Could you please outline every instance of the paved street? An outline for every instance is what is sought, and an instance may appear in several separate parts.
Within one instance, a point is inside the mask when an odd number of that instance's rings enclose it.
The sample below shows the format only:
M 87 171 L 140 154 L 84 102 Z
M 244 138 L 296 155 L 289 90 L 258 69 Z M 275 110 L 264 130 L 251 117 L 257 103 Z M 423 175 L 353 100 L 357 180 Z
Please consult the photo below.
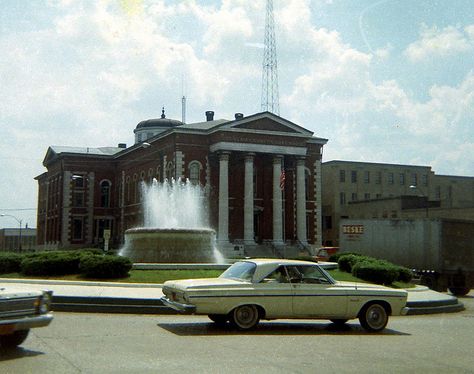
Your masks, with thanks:
M 56 313 L 52 325 L 46 328 L 34 330 L 22 347 L 12 352 L 0 352 L 0 373 L 145 373 L 149 372 L 238 373 L 256 372 L 263 373 L 339 373 L 374 372 L 406 373 L 427 371 L 435 373 L 472 373 L 474 369 L 472 350 L 474 331 L 474 291 L 461 300 L 467 309 L 459 313 L 398 317 L 393 317 L 384 333 L 376 335 L 369 334 L 362 330 L 357 321 L 351 322 L 347 328 L 340 329 L 325 321 L 282 321 L 262 322 L 258 329 L 249 333 L 239 333 L 231 330 L 216 328 L 206 317 L 188 316 Z

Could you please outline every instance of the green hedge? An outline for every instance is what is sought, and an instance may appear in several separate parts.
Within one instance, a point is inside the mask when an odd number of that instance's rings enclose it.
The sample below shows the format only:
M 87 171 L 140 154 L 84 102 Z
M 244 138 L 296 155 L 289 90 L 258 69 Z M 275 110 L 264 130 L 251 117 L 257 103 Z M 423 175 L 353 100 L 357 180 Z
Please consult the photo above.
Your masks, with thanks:
M 0 274 L 15 273 L 17 272 L 25 275 L 42 276 L 48 276 L 77 274 L 97 278 L 119 278 L 127 276 L 132 266 L 131 261 L 127 258 L 109 254 L 104 255 L 100 250 L 70 250 L 68 251 L 49 251 L 23 254 L 11 253 L 4 253 L 0 254 Z
M 10 253 L 6 252 L 8 253 L 1 253 L 0 256 L 0 274 L 5 274 L 9 273 L 20 272 L 21 267 L 21 263 L 23 258 L 20 254 L 14 253 Z
M 123 278 L 127 276 L 132 267 L 132 263 L 129 258 L 113 255 L 99 256 L 93 255 L 95 256 L 89 256 L 82 259 L 80 265 L 80 271 L 84 276 L 92 278 Z
M 347 255 L 359 255 L 359 256 L 361 255 L 355 252 L 337 252 L 329 257 L 328 261 L 330 262 L 334 262 L 338 263 L 340 257 Z
M 390 263 L 390 262 L 356 254 L 344 254 L 339 257 L 338 261 L 339 269 L 346 272 L 352 273 L 354 276 L 372 283 L 388 285 L 392 284 L 395 281 L 399 281 L 407 283 L 411 281 L 412 277 L 412 273 L 410 269 Z
M 352 267 L 358 262 L 362 260 L 368 259 L 368 257 L 360 255 L 361 254 L 346 254 L 339 257 L 338 262 L 339 269 L 342 271 L 350 273 L 352 272 Z
M 21 264 L 21 273 L 28 275 L 44 276 L 53 275 L 58 275 L 75 274 L 79 273 L 79 264 L 83 256 L 90 256 L 90 253 L 78 251 L 53 251 L 49 252 L 43 252 L 26 255 Z
M 395 266 L 388 266 L 382 262 L 368 260 L 370 261 L 362 261 L 358 262 L 353 266 L 352 273 L 355 277 L 365 280 L 372 283 L 387 285 L 391 284 L 396 280 L 398 276 L 398 272 Z

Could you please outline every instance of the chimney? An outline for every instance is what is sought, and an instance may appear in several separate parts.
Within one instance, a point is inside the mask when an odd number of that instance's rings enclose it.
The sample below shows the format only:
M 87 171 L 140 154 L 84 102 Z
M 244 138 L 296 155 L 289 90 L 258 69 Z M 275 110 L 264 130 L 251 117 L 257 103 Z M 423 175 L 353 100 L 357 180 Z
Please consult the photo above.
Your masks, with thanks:
M 122 148 L 123 149 L 127 148 L 127 147 L 126 143 L 119 143 L 118 146 L 118 148 Z
M 213 121 L 214 119 L 214 111 L 207 111 L 205 112 L 206 116 L 206 120 L 209 121 Z
M 235 113 L 235 120 L 239 120 L 243 118 L 244 117 L 243 113 Z

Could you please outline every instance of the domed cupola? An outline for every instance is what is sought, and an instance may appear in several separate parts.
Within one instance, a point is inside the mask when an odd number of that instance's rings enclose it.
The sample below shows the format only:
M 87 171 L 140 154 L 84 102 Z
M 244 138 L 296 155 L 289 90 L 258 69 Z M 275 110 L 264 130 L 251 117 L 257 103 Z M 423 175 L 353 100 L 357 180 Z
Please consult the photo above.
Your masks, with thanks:
M 144 120 L 139 123 L 134 130 L 135 136 L 135 144 L 145 141 L 150 138 L 162 132 L 175 127 L 182 125 L 181 121 L 166 118 L 164 108 L 162 108 L 161 118 Z

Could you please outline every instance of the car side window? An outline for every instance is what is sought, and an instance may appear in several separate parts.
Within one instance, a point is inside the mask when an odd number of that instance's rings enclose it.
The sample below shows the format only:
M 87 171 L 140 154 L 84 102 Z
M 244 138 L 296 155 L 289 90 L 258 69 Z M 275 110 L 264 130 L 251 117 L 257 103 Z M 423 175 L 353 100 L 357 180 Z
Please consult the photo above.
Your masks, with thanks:
M 285 269 L 282 265 L 265 277 L 264 282 L 285 283 L 289 283 L 289 280 Z
M 301 283 L 302 279 L 302 275 L 297 266 L 287 266 L 287 269 L 291 284 L 292 283 Z
M 291 266 L 287 267 L 291 283 L 321 284 L 328 284 L 330 283 L 318 267 L 314 266 Z

